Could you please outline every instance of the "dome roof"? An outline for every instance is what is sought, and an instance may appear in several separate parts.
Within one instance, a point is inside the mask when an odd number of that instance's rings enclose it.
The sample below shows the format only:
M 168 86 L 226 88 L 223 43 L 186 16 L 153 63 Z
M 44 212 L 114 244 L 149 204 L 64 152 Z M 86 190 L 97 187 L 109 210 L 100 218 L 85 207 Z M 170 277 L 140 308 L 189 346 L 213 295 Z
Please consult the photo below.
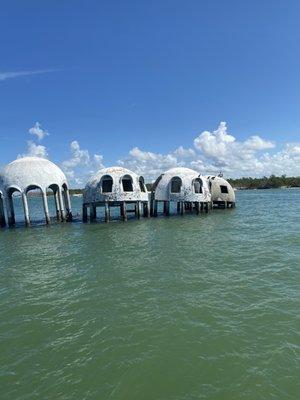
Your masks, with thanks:
M 28 187 L 35 186 L 40 188 L 45 191 L 49 186 L 54 184 L 60 186 L 67 183 L 66 177 L 60 168 L 47 159 L 35 157 L 22 157 L 24 158 L 19 158 L 5 166 L 0 176 L 0 190 L 4 191 L 9 189 L 14 188 L 22 192 L 27 190 Z
M 88 203 L 92 202 L 111 201 L 147 201 L 148 197 L 147 190 L 143 178 L 139 176 L 134 172 L 122 167 L 114 166 L 115 167 L 104 168 L 100 170 L 92 176 L 86 185 L 84 192 L 84 202 Z M 129 177 L 132 183 L 132 190 L 126 191 L 121 180 L 125 177 Z M 109 177 L 112 181 L 111 187 L 104 190 L 102 186 L 103 177 Z M 142 178 L 142 182 L 140 184 L 140 178 Z
M 195 175 L 197 178 L 199 175 L 200 174 L 196 171 L 189 168 L 183 167 L 174 167 L 164 172 L 162 175 L 167 176 L 171 175 L 172 176 L 183 176 L 185 175 L 190 176 Z
M 212 197 L 212 201 L 222 201 L 235 202 L 235 194 L 233 189 L 229 182 L 222 177 L 218 176 L 208 176 L 207 179 L 209 182 Z
M 166 171 L 166 172 L 160 175 L 154 184 L 153 188 L 155 197 L 155 200 L 162 201 L 210 201 L 210 195 L 206 179 L 197 172 L 189 168 L 181 167 L 176 167 Z M 176 177 L 180 178 L 181 182 L 180 192 L 172 192 L 171 187 L 171 180 Z M 194 186 L 194 179 L 201 178 L 202 193 L 195 193 Z
M 109 175 L 113 178 L 117 178 L 116 177 L 120 178 L 126 175 L 129 175 L 133 177 L 139 179 L 138 175 L 131 171 L 125 168 L 117 166 L 113 167 L 110 167 L 101 169 L 97 172 L 91 177 L 86 185 L 86 188 L 91 187 L 96 187 L 103 176 L 108 175 Z

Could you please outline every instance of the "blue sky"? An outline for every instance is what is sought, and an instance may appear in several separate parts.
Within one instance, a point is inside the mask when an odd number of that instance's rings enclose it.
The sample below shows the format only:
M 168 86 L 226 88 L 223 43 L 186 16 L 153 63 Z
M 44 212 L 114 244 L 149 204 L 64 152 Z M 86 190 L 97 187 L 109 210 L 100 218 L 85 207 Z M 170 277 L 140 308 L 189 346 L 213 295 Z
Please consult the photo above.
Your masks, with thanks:
M 121 163 L 152 177 L 161 169 L 175 165 L 184 165 L 206 172 L 222 170 L 230 176 L 276 173 L 300 174 L 300 115 L 299 111 L 300 97 L 300 3 L 296 1 L 176 1 L 73 1 L 12 1 L 1 3 L 0 27 L 0 166 L 11 161 L 19 155 L 35 153 L 46 156 L 63 167 L 72 179 L 79 184 L 96 168 Z M 27 131 L 37 123 L 50 134 L 41 139 Z M 227 131 L 223 124 L 218 128 L 221 121 L 227 121 Z

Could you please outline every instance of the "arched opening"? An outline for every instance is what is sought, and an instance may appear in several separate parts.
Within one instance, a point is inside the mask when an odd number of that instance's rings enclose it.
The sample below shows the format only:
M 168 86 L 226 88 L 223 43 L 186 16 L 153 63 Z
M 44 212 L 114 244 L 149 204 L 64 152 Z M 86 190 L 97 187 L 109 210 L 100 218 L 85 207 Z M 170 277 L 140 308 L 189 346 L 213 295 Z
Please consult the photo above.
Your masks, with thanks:
M 7 210 L 9 222 L 10 226 L 11 224 L 15 224 L 16 221 L 24 221 L 24 215 L 23 211 L 22 202 L 21 191 L 16 188 L 12 187 L 7 190 L 7 204 L 8 210 Z
M 125 175 L 122 179 L 122 183 L 123 191 L 126 192 L 133 192 L 133 184 L 132 177 L 129 175 Z
M 180 193 L 181 191 L 182 181 L 180 177 L 173 177 L 171 180 L 171 185 L 170 189 L 171 193 Z
M 147 191 L 146 188 L 145 184 L 144 179 L 141 175 L 139 178 L 139 183 L 140 189 L 142 192 L 146 192 Z
M 110 193 L 112 192 L 113 184 L 113 180 L 111 176 L 110 175 L 106 175 L 102 177 L 100 186 L 101 188 L 101 192 L 104 193 Z
M 51 184 L 47 189 L 47 197 L 49 209 L 49 213 L 52 217 L 54 214 L 59 222 L 61 219 L 61 210 L 59 198 L 59 186 L 56 184 Z
M 44 221 L 45 217 L 45 211 L 44 196 L 43 191 L 40 186 L 35 185 L 31 185 L 26 188 L 25 193 L 25 198 L 23 198 L 23 202 L 27 200 L 28 206 L 28 210 L 30 217 L 30 221 L 40 222 Z M 48 207 L 46 205 L 46 212 Z M 45 196 L 46 198 L 46 194 L 45 192 Z M 26 212 L 25 210 L 24 208 L 24 212 Z M 26 214 L 25 217 L 26 219 Z
M 198 177 L 199 178 L 196 178 L 193 182 L 194 193 L 198 194 L 202 193 L 202 188 L 203 184 L 202 179 Z

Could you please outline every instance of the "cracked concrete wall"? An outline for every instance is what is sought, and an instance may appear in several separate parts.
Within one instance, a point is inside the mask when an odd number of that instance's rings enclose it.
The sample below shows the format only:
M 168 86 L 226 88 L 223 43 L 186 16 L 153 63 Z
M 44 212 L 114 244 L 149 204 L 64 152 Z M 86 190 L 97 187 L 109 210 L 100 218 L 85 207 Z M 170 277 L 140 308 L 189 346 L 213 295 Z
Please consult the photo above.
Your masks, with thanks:
M 108 168 L 102 169 L 95 174 L 90 180 L 87 184 L 84 190 L 83 201 L 84 203 L 103 202 L 107 201 L 109 202 L 132 201 L 148 201 L 148 195 L 147 190 L 145 185 L 145 192 L 142 192 L 140 186 L 139 181 L 140 177 L 133 172 L 127 169 L 120 167 L 112 167 Z M 101 182 L 102 184 L 102 178 L 107 175 L 111 177 L 113 181 L 112 190 L 110 193 L 102 193 Z M 127 175 L 131 177 L 132 183 L 133 191 L 129 192 L 124 192 L 122 185 L 122 178 Z
M 212 201 L 220 201 L 235 202 L 235 193 L 231 185 L 224 178 L 217 176 L 208 176 L 207 180 L 209 184 L 212 197 Z M 222 193 L 221 190 L 221 186 L 226 186 L 228 191 L 228 193 Z
M 191 202 L 207 202 L 211 200 L 211 195 L 209 190 L 207 181 L 204 176 L 193 170 L 188 168 L 179 167 L 177 168 L 173 168 L 167 171 L 161 175 L 161 179 L 157 183 L 156 187 L 154 187 L 154 199 L 160 201 L 171 201 L 178 202 L 182 201 Z M 171 193 L 171 181 L 173 177 L 178 177 L 182 180 L 182 184 L 180 193 Z M 202 181 L 202 193 L 195 193 L 193 183 L 196 178 L 200 178 Z

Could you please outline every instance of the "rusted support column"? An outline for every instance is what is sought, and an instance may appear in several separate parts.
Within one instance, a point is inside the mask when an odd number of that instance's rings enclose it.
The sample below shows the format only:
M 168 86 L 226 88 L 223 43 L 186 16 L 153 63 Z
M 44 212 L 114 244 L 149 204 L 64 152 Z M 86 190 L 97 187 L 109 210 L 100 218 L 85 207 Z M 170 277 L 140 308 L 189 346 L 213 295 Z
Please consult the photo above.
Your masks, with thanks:
M 183 215 L 185 214 L 185 203 L 184 202 L 180 202 L 180 214 Z
M 170 202 L 168 201 L 164 201 L 164 206 L 163 204 L 164 209 L 163 212 L 164 210 L 164 214 L 165 216 L 169 216 Z
M 156 199 L 152 198 L 150 204 L 150 216 L 153 217 L 154 217 L 154 208 L 155 200 Z
M 63 201 L 62 195 L 62 191 L 60 187 L 59 186 L 58 191 L 59 208 L 60 209 L 61 219 L 63 221 L 65 221 L 65 211 Z
M 189 203 L 190 211 L 192 214 L 193 212 L 193 207 L 194 203 L 192 202 Z
M 55 207 L 56 211 L 56 215 L 57 221 L 61 221 L 61 213 L 59 203 L 59 196 L 58 191 L 57 189 L 54 193 Z
M 8 217 L 8 225 L 11 227 L 15 225 L 15 220 L 14 207 L 13 202 L 12 195 L 8 195 L 5 202 L 6 204 L 7 213 Z
M 30 222 L 29 211 L 27 197 L 26 193 L 22 193 L 22 199 L 24 214 L 25 222 L 26 226 L 30 226 Z
M 82 211 L 82 215 L 83 221 L 85 224 L 88 220 L 87 207 L 87 205 L 85 204 L 83 204 Z
M 126 202 L 124 201 L 122 201 L 120 206 L 121 208 L 121 217 L 123 221 L 127 221 L 127 213 Z
M 136 203 L 136 216 L 139 220 L 140 219 L 141 213 L 141 203 L 142 202 L 138 201 Z
M 105 203 L 105 222 L 109 222 L 110 220 L 110 214 L 109 205 L 107 201 Z
M 205 212 L 208 213 L 209 211 L 209 204 L 207 201 L 205 204 Z
M 50 224 L 49 208 L 48 207 L 47 195 L 46 192 L 43 191 L 42 194 L 43 200 L 43 204 L 45 216 L 46 224 Z
M 195 206 L 196 214 L 199 215 L 200 211 L 200 202 L 195 202 Z
M 149 202 L 144 202 L 143 205 L 143 216 L 146 218 L 148 218 L 150 213 L 149 212 L 150 205 Z
M 65 189 L 64 192 L 65 196 L 66 214 L 66 220 L 69 222 L 73 221 L 72 220 L 71 199 L 70 201 L 70 198 L 69 189 Z
M 95 204 L 90 204 L 90 222 L 94 222 L 95 221 L 97 217 L 97 213 L 96 206 Z
M 0 227 L 5 227 L 6 225 L 5 213 L 4 209 L 3 198 L 1 194 L 0 196 Z
M 153 216 L 156 217 L 157 217 L 158 213 L 157 208 L 158 210 L 158 201 L 156 200 L 154 200 L 153 205 Z

